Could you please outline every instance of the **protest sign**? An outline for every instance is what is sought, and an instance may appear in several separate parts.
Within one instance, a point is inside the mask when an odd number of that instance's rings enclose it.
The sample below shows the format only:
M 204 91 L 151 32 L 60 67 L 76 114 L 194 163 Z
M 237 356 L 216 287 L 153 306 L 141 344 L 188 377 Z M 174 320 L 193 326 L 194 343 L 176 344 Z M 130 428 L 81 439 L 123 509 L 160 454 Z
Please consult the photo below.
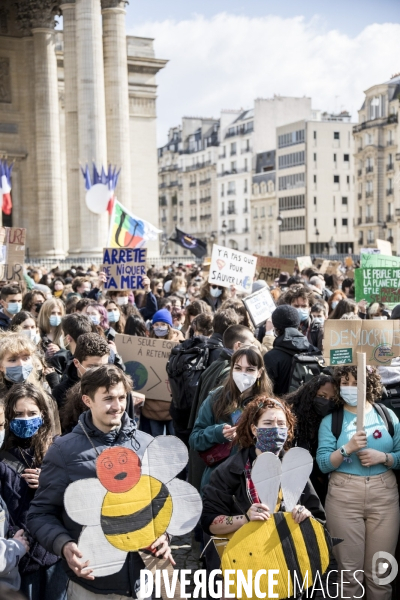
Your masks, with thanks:
M 268 257 L 255 254 L 257 261 L 257 270 L 259 274 L 258 277 L 259 280 L 264 280 L 268 283 L 273 283 L 276 278 L 278 278 L 281 272 L 288 272 L 290 276 L 293 274 L 295 267 L 295 260 L 282 258 Z
M 23 267 L 25 256 L 26 230 L 25 228 L 10 227 L 0 227 L 0 280 L 13 281 L 21 281 L 23 278 Z
M 396 268 L 391 267 L 385 268 L 360 268 L 355 270 L 355 297 L 356 301 L 365 300 L 369 302 L 399 303 L 400 273 L 400 266 Z
M 361 268 L 374 268 L 391 267 L 395 267 L 400 268 L 400 257 L 396 256 L 386 256 L 382 254 L 361 254 L 361 259 L 360 264 Z
M 381 250 L 377 248 L 361 248 L 360 250 L 360 254 L 381 254 Z
M 171 402 L 171 396 L 168 378 L 166 371 L 166 367 L 172 348 L 178 343 L 170 340 L 157 339 L 118 334 L 114 337 L 117 350 L 125 364 L 126 371 L 132 378 L 134 386 L 134 390 L 143 393 L 146 398 Z
M 312 262 L 312 261 L 310 256 L 303 256 L 301 257 L 297 257 L 297 262 L 300 273 L 305 269 L 313 267 Z
M 276 307 L 272 297 L 268 289 L 266 287 L 259 290 L 243 299 L 243 302 L 250 316 L 254 326 L 257 327 L 266 322 L 271 316 Z
M 229 287 L 234 286 L 247 292 L 251 292 L 257 261 L 257 257 L 215 244 L 213 246 L 208 282 L 223 287 Z
M 400 356 L 400 320 L 392 320 L 379 321 L 371 320 L 334 320 L 330 319 L 325 321 L 324 330 L 324 342 L 323 355 L 327 364 L 332 366 L 345 364 L 352 365 L 357 365 L 357 353 L 365 353 L 367 365 L 390 365 L 392 358 Z
M 101 268 L 108 278 L 104 286 L 105 290 L 117 291 L 136 290 L 144 289 L 143 278 L 146 277 L 146 256 L 147 250 L 143 248 L 138 248 L 134 249 L 128 248 L 105 248 L 103 255 L 103 264 Z
M 381 253 L 388 256 L 392 255 L 392 246 L 390 242 L 385 240 L 377 239 L 376 241 L 376 245 L 379 250 L 381 250 Z

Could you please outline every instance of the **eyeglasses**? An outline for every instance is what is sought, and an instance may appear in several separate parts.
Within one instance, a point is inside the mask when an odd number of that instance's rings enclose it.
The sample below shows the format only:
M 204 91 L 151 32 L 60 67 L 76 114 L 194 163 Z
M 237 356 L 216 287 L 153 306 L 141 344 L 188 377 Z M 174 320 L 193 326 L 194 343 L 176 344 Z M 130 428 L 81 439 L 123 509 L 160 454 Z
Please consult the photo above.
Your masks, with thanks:
M 220 286 L 213 284 L 211 284 L 210 287 L 214 289 L 222 289 L 220 290 L 224 289 Z

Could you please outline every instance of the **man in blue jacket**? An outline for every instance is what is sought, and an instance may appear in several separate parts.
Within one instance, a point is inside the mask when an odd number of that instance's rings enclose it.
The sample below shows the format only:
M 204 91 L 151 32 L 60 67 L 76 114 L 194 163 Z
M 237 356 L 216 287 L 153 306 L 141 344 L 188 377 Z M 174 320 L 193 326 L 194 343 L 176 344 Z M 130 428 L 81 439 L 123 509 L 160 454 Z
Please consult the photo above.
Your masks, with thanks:
M 69 578 L 68 595 L 69 600 L 98 600 L 103 597 L 109 600 L 119 600 L 124 597 L 135 598 L 139 587 L 140 571 L 145 565 L 137 552 L 129 552 L 122 569 L 115 574 L 94 578 L 89 564 L 78 548 L 77 544 L 82 527 L 69 518 L 64 508 L 64 492 L 70 483 L 77 480 L 96 477 L 96 459 L 99 453 L 109 446 L 123 446 L 131 448 L 142 458 L 148 444 L 153 438 L 136 430 L 135 424 L 125 412 L 127 395 L 131 390 L 131 381 L 121 370 L 113 365 L 106 365 L 86 371 L 81 381 L 82 401 L 90 408 L 80 416 L 79 422 L 70 434 L 56 438 L 46 455 L 43 463 L 39 481 L 39 487 L 31 504 L 28 516 L 29 531 L 49 551 L 63 558 L 64 565 Z M 170 558 L 171 554 L 166 534 L 153 543 L 152 548 L 157 548 L 156 556 L 166 559 Z

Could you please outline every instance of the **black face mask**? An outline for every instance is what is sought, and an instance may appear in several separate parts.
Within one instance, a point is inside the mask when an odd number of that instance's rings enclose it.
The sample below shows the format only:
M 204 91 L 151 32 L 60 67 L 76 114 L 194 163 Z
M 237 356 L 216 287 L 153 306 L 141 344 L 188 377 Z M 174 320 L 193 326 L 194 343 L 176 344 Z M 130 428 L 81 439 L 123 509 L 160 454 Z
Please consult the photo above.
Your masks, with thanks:
M 34 305 L 36 309 L 36 311 L 38 314 L 41 308 L 43 303 L 37 303 Z
M 329 414 L 333 412 L 335 408 L 335 404 L 334 400 L 329 400 L 325 398 L 321 397 L 314 397 L 313 403 L 314 409 L 317 415 L 324 417 Z

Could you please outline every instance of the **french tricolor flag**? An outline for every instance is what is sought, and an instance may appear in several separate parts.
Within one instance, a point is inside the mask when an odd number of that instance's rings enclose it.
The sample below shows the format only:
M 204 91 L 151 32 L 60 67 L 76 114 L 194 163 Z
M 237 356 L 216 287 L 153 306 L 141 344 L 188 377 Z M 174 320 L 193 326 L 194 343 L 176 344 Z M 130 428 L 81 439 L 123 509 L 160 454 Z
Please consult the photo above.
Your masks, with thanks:
M 13 167 L 13 163 L 10 165 L 8 165 L 6 160 L 0 160 L 0 194 L 2 197 L 2 212 L 6 215 L 10 215 L 12 211 L 11 186 L 11 175 Z

